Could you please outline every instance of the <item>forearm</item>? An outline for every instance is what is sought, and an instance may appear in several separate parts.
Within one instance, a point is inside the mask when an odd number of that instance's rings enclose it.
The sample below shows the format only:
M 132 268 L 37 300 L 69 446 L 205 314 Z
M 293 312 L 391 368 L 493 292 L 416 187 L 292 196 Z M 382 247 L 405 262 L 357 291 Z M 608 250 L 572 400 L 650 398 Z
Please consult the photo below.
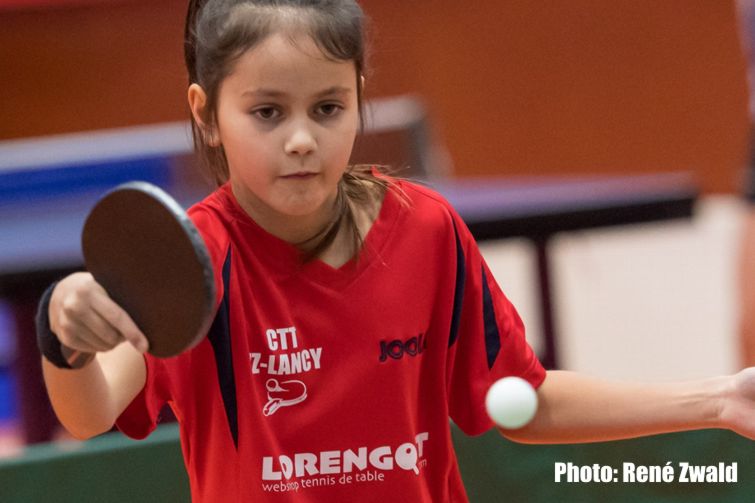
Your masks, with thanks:
M 539 406 L 536 416 L 527 426 L 518 430 L 502 430 L 502 434 L 513 440 L 526 443 L 579 443 L 622 439 L 685 430 L 720 427 L 719 423 L 721 400 L 729 383 L 728 378 L 714 378 L 682 383 L 637 383 L 602 380 L 564 371 L 549 371 L 546 379 L 538 391 Z
M 57 368 L 44 358 L 42 360 L 44 378 L 53 408 L 64 427 L 77 438 L 86 439 L 111 429 L 116 419 L 144 386 L 146 372 L 143 356 L 127 344 L 121 344 L 109 352 L 99 353 L 93 361 L 81 369 L 74 370 Z

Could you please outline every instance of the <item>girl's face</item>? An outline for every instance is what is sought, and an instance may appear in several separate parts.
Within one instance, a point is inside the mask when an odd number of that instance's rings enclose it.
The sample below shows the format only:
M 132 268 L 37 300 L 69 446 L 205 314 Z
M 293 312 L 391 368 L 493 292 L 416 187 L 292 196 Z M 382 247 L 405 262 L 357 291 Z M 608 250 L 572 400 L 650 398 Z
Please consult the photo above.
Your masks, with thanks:
M 355 68 L 353 62 L 328 60 L 310 37 L 300 35 L 292 40 L 284 34 L 273 34 L 239 58 L 231 74 L 222 82 L 219 90 L 217 110 L 217 140 L 223 146 L 228 163 L 231 183 L 235 195 L 242 207 L 260 224 L 286 225 L 317 230 L 331 218 L 338 184 L 346 168 L 352 149 L 359 122 Z

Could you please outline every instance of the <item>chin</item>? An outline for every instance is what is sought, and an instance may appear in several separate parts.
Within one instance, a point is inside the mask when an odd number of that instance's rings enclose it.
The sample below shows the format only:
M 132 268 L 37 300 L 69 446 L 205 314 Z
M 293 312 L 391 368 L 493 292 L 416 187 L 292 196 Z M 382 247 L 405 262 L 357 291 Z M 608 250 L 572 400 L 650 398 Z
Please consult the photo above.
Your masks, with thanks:
M 281 214 L 290 217 L 298 217 L 298 218 L 311 216 L 317 213 L 322 208 L 321 204 L 309 203 L 296 203 L 292 204 L 279 205 L 276 209 L 276 211 Z
M 334 198 L 328 197 L 324 194 L 310 194 L 301 194 L 291 195 L 281 200 L 277 206 L 277 210 L 281 213 L 293 216 L 305 216 L 315 214 L 321 211 L 329 202 L 334 200 Z

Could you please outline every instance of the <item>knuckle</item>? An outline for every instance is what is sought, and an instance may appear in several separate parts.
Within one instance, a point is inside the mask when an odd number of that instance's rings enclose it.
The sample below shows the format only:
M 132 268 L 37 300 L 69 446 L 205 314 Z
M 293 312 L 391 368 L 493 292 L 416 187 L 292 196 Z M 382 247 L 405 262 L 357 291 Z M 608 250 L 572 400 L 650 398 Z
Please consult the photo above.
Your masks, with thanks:
M 79 306 L 79 302 L 76 296 L 68 296 L 62 299 L 61 305 L 61 309 L 65 315 L 69 315 L 73 314 L 77 312 Z
M 56 335 L 60 336 L 64 336 L 69 334 L 72 330 L 72 323 L 70 318 L 64 317 L 60 319 L 59 318 L 58 322 L 54 328 L 56 329 Z

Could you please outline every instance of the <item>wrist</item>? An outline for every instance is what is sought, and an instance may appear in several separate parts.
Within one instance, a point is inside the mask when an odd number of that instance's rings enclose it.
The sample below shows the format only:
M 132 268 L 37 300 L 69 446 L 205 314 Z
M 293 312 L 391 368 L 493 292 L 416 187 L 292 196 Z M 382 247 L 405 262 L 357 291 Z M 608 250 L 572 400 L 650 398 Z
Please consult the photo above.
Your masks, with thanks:
M 733 396 L 735 387 L 734 376 L 721 376 L 710 379 L 706 387 L 705 400 L 706 405 L 704 421 L 706 427 L 715 428 L 720 428 L 724 427 L 725 422 L 723 417 L 726 403 Z
M 39 351 L 43 357 L 55 366 L 62 369 L 77 369 L 82 367 L 89 363 L 95 354 L 81 352 L 65 346 L 51 329 L 49 312 L 50 304 L 57 282 L 54 282 L 43 294 L 39 303 L 35 319 L 37 343 Z

